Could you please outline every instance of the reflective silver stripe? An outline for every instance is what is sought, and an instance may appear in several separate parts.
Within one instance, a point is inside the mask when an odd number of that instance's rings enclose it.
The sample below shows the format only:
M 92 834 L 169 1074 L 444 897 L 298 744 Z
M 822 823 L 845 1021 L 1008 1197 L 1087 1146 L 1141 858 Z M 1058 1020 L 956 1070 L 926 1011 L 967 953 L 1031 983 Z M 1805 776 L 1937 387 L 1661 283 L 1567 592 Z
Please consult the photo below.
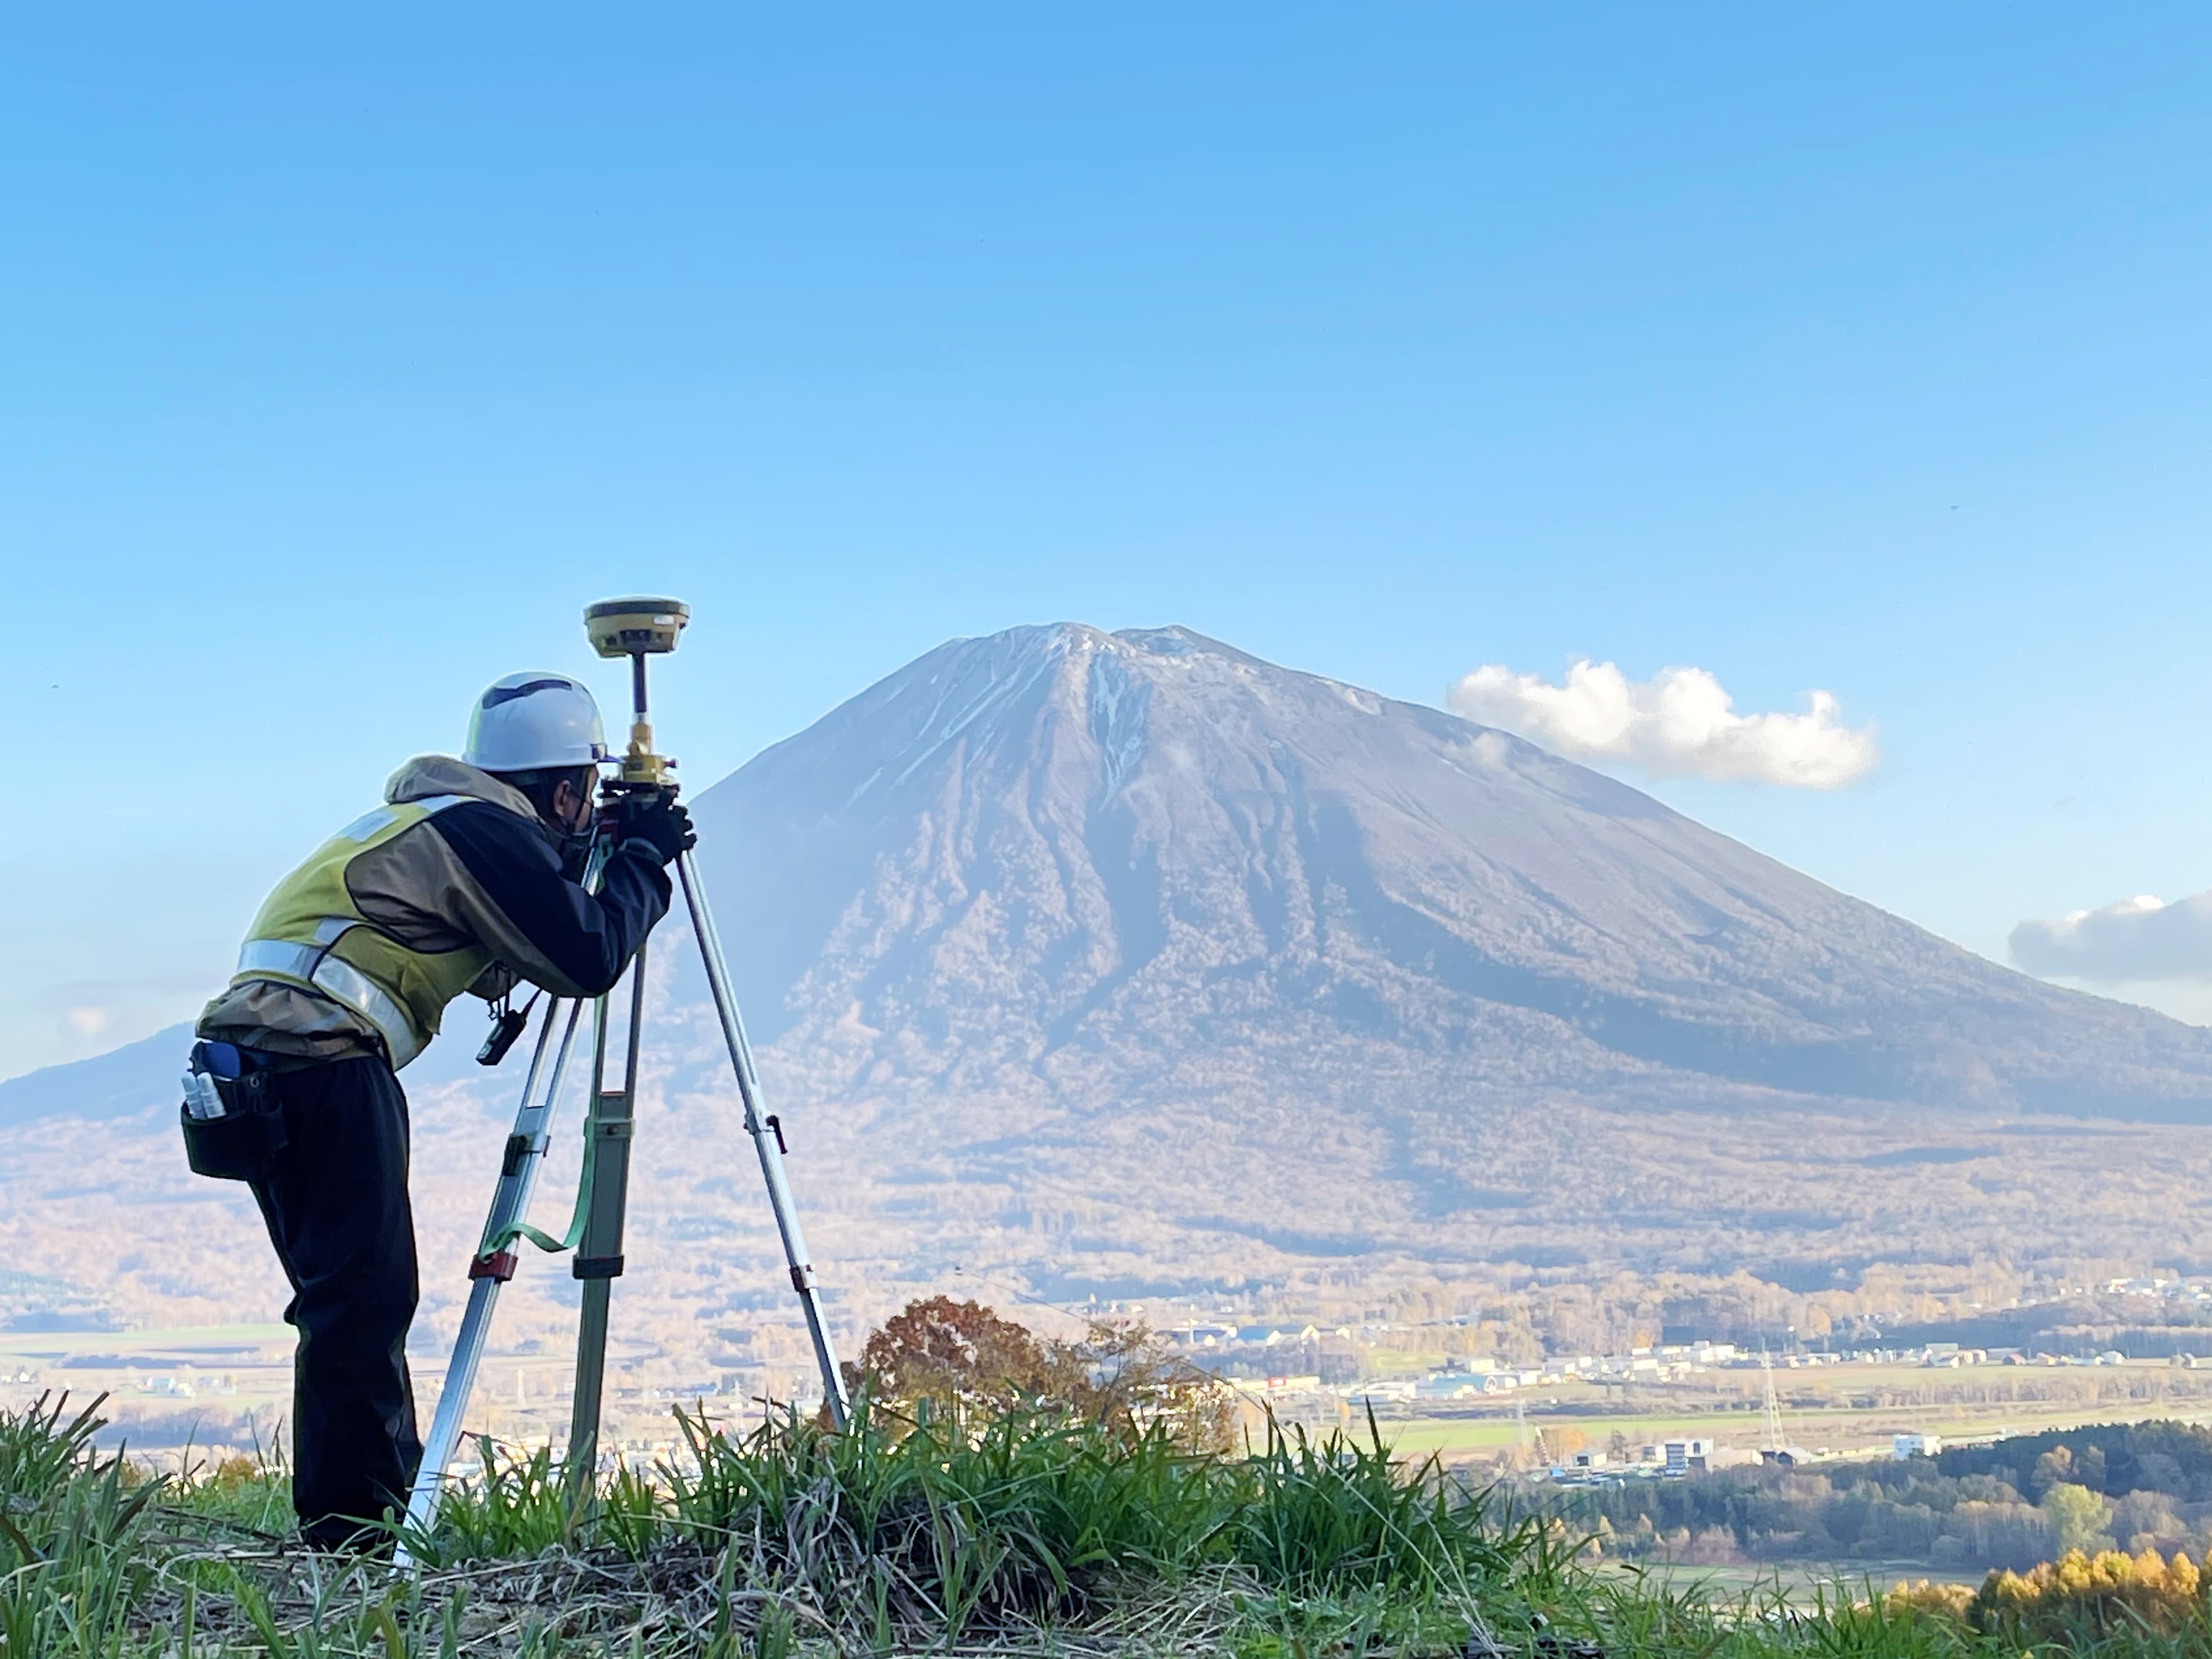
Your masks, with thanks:
M 374 834 L 396 821 L 396 814 L 390 807 L 380 807 L 373 810 L 339 831 L 340 836 L 358 843 L 365 842 Z
M 274 973 L 303 980 L 310 978 L 321 947 L 270 939 L 248 940 L 240 949 L 236 973 L 242 975 L 256 973 Z
M 410 806 L 420 808 L 426 816 L 474 798 L 458 794 L 445 794 L 374 808 L 339 831 L 339 836 L 362 844 L 397 820 L 401 809 Z
M 327 954 L 325 947 L 271 939 L 249 940 L 240 951 L 238 975 L 273 974 L 305 981 L 363 1016 L 382 1036 L 393 1068 L 404 1066 L 420 1051 L 410 1025 L 395 1000 L 355 967 Z
M 406 1065 L 417 1054 L 420 1046 L 412 1036 L 412 1028 L 395 1000 L 359 970 L 333 956 L 325 956 L 312 975 L 312 983 L 368 1018 L 384 1036 L 390 1061 L 395 1070 Z

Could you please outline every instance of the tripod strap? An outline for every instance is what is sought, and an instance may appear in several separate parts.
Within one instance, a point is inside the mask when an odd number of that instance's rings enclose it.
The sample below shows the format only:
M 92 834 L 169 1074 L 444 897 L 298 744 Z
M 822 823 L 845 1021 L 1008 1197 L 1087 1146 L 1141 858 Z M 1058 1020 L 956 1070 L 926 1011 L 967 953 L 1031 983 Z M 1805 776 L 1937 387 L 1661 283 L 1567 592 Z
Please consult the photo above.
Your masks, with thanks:
M 586 1113 L 584 1127 L 585 1145 L 574 1206 L 568 1229 L 562 1237 L 556 1238 L 519 1218 L 501 1228 L 488 1227 L 479 1245 L 478 1258 L 489 1258 L 518 1240 L 526 1240 L 545 1253 L 558 1254 L 574 1249 L 581 1239 L 590 1210 L 597 1172 L 597 1150 L 601 1138 L 592 1133 L 593 1115 Z

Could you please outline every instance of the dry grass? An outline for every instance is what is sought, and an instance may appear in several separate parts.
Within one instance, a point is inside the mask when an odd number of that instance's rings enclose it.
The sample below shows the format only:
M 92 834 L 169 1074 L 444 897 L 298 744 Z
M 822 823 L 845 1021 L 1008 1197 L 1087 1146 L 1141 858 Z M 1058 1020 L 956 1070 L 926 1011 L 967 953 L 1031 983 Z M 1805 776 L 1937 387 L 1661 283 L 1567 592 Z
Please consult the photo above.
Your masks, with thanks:
M 1777 1595 L 1726 1596 L 1586 1571 L 1560 1529 L 1390 1461 L 1377 1443 L 1280 1437 L 1235 1455 L 1187 1451 L 1160 1435 L 1033 1417 L 869 1422 L 843 1435 L 793 1418 L 735 1440 L 690 1419 L 689 1457 L 604 1484 L 588 1510 L 573 1510 L 549 1460 L 497 1456 L 479 1482 L 453 1493 L 421 1547 L 430 1565 L 403 1575 L 380 1560 L 316 1556 L 291 1540 L 280 1472 L 235 1464 L 149 1480 L 90 1449 L 93 1419 L 51 1403 L 0 1426 L 0 1655 L 15 1659 L 131 1659 L 215 1655 L 276 1659 L 787 1659 L 916 1652 L 1096 1659 L 1226 1654 L 1243 1659 L 1456 1656 L 1474 1638 L 1496 1654 L 1563 1659 L 1596 1643 L 1610 1655 L 1920 1659 L 2021 1650 L 1975 1630 L 1949 1595 L 1887 1596 L 1842 1586 L 1794 1607 Z M 2071 1626 L 2068 1649 L 2113 1658 L 2212 1655 L 2200 1603 L 2157 1631 L 2122 1622 Z

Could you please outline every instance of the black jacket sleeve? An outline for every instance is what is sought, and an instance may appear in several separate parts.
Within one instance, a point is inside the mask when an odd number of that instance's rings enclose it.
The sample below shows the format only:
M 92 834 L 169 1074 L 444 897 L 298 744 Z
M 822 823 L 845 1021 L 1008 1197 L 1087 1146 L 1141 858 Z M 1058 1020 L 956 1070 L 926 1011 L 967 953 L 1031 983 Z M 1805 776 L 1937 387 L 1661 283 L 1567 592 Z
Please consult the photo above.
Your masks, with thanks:
M 538 824 L 491 802 L 468 801 L 436 813 L 428 823 L 452 850 L 465 878 L 455 882 L 450 902 L 458 913 L 454 918 L 520 976 L 560 996 L 596 996 L 611 988 L 649 932 L 667 911 L 671 893 L 668 878 L 649 850 L 632 842 L 605 859 L 598 892 L 592 894 L 563 875 L 552 837 Z

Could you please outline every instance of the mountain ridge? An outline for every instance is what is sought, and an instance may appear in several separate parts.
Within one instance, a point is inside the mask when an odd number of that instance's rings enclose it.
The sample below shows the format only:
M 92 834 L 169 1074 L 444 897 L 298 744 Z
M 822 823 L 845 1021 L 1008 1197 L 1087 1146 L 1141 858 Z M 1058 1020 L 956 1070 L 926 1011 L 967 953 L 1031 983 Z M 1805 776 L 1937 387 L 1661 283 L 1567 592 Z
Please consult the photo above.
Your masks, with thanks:
M 829 1021 L 885 1030 L 870 1007 L 967 922 L 994 939 L 999 968 L 937 960 L 933 970 L 1020 983 L 1038 1018 L 1026 1048 L 1042 1065 L 1157 960 L 1170 935 L 1196 927 L 1240 939 L 1233 960 L 1191 963 L 1197 978 L 1282 976 L 1349 1012 L 1384 978 L 1424 973 L 1468 1014 L 1539 1022 L 1559 1046 L 1594 1045 L 1585 1072 L 1626 1065 L 1782 1093 L 2008 1109 L 2191 1116 L 2212 1106 L 2212 1038 L 2179 1022 L 2027 979 L 1754 853 L 1617 781 L 1444 712 L 1279 668 L 1182 628 L 1102 631 L 1065 623 L 947 642 L 755 759 L 696 802 L 715 892 L 744 891 L 743 936 L 765 944 L 739 976 L 769 1038 L 806 1026 L 821 1042 L 828 1005 L 853 993 Z M 744 871 L 776 869 L 770 907 L 753 902 Z M 2057 1036 L 2100 1050 L 2094 1068 L 2069 1061 Z M 1032 940 L 1042 909 L 1065 924 L 1050 940 Z M 869 913 L 904 940 L 862 935 Z M 918 898 L 934 905 L 943 925 L 912 919 Z M 1390 1027 L 1390 1010 L 1373 1005 L 1368 1024 Z M 929 1006 L 909 983 L 897 1006 Z

